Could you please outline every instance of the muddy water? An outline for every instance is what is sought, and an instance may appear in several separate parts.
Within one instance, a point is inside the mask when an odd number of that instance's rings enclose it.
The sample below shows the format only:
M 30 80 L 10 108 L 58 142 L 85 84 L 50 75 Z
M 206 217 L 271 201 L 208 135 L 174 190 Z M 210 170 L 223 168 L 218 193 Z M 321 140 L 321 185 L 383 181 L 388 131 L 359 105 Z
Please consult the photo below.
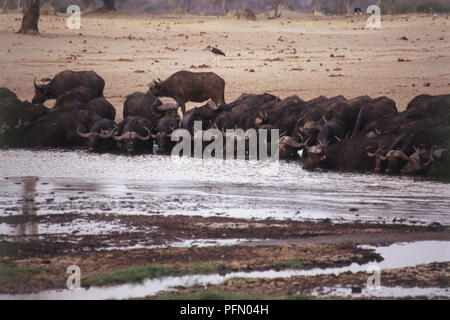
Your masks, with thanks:
M 80 288 L 73 290 L 53 290 L 30 294 L 14 295 L 0 294 L 0 299 L 109 299 L 122 299 L 134 297 L 140 297 L 155 295 L 159 292 L 169 291 L 178 286 L 189 287 L 195 285 L 219 284 L 233 277 L 258 278 L 286 278 L 296 276 L 312 276 L 328 274 L 338 275 L 345 272 L 366 272 L 370 266 L 379 266 L 381 273 L 384 270 L 429 263 L 450 261 L 450 241 L 421 241 L 420 242 L 402 243 L 381 247 L 362 246 L 366 248 L 372 248 L 384 258 L 380 263 L 372 262 L 361 265 L 354 263 L 346 267 L 304 270 L 284 270 L 278 271 L 272 270 L 248 272 L 235 272 L 224 275 L 217 274 L 207 275 L 192 275 L 177 277 L 164 277 L 156 279 L 147 279 L 141 284 L 129 284 L 107 287 L 92 287 L 88 289 Z M 421 295 L 450 297 L 450 293 L 447 289 L 433 288 L 412 288 L 382 287 L 377 290 L 371 290 L 363 287 L 363 292 L 356 296 L 369 295 L 385 297 L 398 296 L 417 296 Z M 324 288 L 320 290 L 316 289 L 310 294 L 323 296 L 328 295 L 351 295 L 351 288 L 335 287 L 337 288 Z M 410 256 L 412 252 L 416 253 Z
M 281 162 L 223 161 L 148 155 L 130 157 L 110 154 L 101 155 L 91 154 L 84 151 L 62 151 L 0 150 L 0 216 L 21 215 L 40 215 L 56 213 L 74 213 L 83 216 L 96 213 L 162 215 L 177 214 L 265 219 L 269 217 L 280 219 L 321 219 L 328 218 L 335 221 L 370 221 L 391 223 L 394 219 L 403 223 L 426 224 L 437 222 L 446 225 L 450 225 L 450 184 L 418 178 L 355 173 L 308 171 L 302 170 L 297 162 Z M 33 234 L 59 232 L 71 232 L 70 224 L 59 226 L 57 231 L 50 227 L 28 224 L 14 229 L 3 223 L 0 227 L 0 235 Z M 108 232 L 112 229 L 120 230 L 121 225 L 99 226 L 81 223 L 77 233 Z

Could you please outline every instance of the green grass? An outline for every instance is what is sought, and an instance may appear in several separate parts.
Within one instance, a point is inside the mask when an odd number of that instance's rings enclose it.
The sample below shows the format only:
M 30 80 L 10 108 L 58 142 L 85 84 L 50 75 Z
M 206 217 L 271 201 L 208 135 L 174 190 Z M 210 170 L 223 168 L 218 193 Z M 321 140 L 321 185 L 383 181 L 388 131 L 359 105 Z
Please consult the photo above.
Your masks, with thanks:
M 3 291 L 4 286 L 8 283 L 17 283 L 17 281 L 21 281 L 21 279 L 23 276 L 26 282 L 27 280 L 30 275 L 37 274 L 41 273 L 44 270 L 36 268 L 20 267 L 14 267 L 0 266 L 0 292 L 4 292 Z
M 37 274 L 41 272 L 41 270 L 37 268 L 33 268 L 13 267 L 8 267 L 0 266 L 0 282 L 14 278 L 20 276 L 24 274 Z
M 218 272 L 220 265 L 216 263 L 208 262 L 203 263 L 193 263 L 181 268 L 177 268 L 173 266 L 165 264 L 155 264 L 144 266 L 137 266 L 105 272 L 100 274 L 89 276 L 82 281 L 82 284 L 86 286 L 100 286 L 115 285 L 127 283 L 140 283 L 149 278 L 158 278 L 166 276 L 179 276 L 191 274 L 210 274 Z

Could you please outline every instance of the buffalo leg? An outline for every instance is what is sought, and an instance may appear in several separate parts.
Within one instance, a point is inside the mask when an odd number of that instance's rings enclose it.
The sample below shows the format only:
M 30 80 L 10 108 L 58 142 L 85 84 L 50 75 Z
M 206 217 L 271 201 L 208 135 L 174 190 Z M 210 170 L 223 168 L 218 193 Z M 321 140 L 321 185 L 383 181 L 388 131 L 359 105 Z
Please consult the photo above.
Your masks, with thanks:
M 185 102 L 180 102 L 179 104 L 181 107 L 182 112 L 183 116 L 186 114 L 186 109 Z

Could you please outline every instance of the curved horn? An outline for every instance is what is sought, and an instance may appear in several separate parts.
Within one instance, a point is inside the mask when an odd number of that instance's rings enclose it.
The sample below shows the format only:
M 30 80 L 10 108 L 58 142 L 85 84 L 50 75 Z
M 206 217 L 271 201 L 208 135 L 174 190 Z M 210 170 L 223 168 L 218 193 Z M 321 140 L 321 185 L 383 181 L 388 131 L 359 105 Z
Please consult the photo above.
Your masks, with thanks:
M 380 157 L 378 156 L 380 156 L 380 152 L 385 146 L 383 145 L 380 147 L 373 153 L 372 153 L 368 150 L 375 147 L 376 146 L 367 146 L 366 149 L 367 155 L 370 157 L 376 157 L 376 156 L 380 158 L 382 160 L 387 160 L 385 159 L 387 158 L 383 159 Z
M 149 140 L 151 136 L 151 133 L 149 129 L 145 127 L 142 127 L 148 132 L 147 137 L 144 137 L 140 135 L 137 132 L 133 132 L 135 133 L 135 137 L 139 140 L 144 142 Z
M 326 124 L 328 121 L 325 117 L 325 115 L 323 115 L 322 118 L 323 119 Z
M 311 138 L 310 136 L 303 144 L 302 142 L 302 148 L 307 150 L 308 152 L 310 148 L 308 145 L 309 142 Z
M 300 148 L 304 145 L 303 144 L 296 141 L 289 136 L 284 136 L 280 138 L 280 144 L 285 144 L 291 147 L 296 148 Z
M 84 138 L 86 138 L 90 137 L 93 133 L 89 132 L 90 133 L 85 133 L 81 132 L 80 128 L 82 127 L 80 125 L 77 130 L 78 135 Z
M 409 156 L 407 156 L 404 152 L 400 150 L 396 150 L 396 152 L 394 154 L 395 157 L 399 157 L 403 159 L 404 160 L 409 161 L 411 160 Z
M 40 86 L 36 84 L 36 77 L 34 80 L 34 85 L 35 89 L 39 91 L 43 91 L 44 90 L 43 86 Z
M 119 136 L 115 136 L 117 135 L 113 134 L 113 139 L 117 141 L 120 141 L 125 139 L 129 139 L 131 138 L 131 134 L 130 132 L 126 132 Z

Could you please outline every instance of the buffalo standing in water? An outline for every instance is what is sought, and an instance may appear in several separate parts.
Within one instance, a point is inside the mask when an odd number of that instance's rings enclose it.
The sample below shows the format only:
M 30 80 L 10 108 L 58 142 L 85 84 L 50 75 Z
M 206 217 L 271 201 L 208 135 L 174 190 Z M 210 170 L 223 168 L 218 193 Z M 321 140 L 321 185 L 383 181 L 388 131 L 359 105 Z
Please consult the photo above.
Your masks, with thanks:
M 89 152 L 102 152 L 113 151 L 117 146 L 113 138 L 114 131 L 117 127 L 116 123 L 112 120 L 108 119 L 102 119 L 94 124 L 91 129 L 90 132 L 86 133 L 81 132 L 80 128 L 78 128 L 78 134 L 82 137 L 87 139 L 87 144 Z
M 153 140 L 151 137 L 151 133 L 154 127 L 153 123 L 148 119 L 136 116 L 131 116 L 126 118 L 119 124 L 116 133 L 112 136 L 118 143 L 119 148 L 125 153 L 131 154 L 143 152 L 151 152 L 153 149 Z

